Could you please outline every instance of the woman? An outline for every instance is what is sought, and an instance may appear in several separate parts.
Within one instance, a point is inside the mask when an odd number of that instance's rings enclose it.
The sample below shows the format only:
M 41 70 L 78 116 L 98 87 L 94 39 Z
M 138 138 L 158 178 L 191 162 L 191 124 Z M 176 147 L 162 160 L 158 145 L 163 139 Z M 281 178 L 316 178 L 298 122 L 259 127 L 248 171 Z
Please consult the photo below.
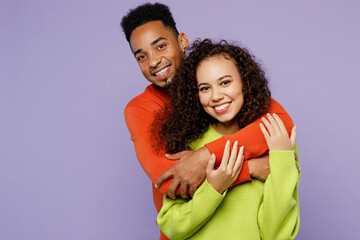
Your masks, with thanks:
M 270 151 L 270 167 L 271 173 L 265 183 L 255 180 L 227 190 L 237 177 L 241 169 L 243 148 L 237 154 L 238 148 L 236 141 L 230 155 L 230 143 L 226 145 L 222 162 L 218 169 L 214 169 L 214 156 L 210 159 L 206 172 L 207 179 L 197 190 L 191 200 L 179 199 L 172 200 L 164 196 L 163 206 L 157 218 L 157 222 L 161 230 L 171 239 L 294 239 L 299 227 L 299 208 L 297 191 L 300 173 L 298 172 L 293 150 L 295 143 L 295 132 L 294 128 L 290 139 L 284 125 L 279 117 L 269 115 L 267 119 L 262 119 L 264 124 L 260 126 Z M 196 149 L 224 135 L 232 134 L 254 121 L 265 113 L 270 101 L 270 93 L 264 73 L 246 49 L 230 45 L 223 41 L 218 44 L 214 44 L 209 40 L 195 42 L 188 57 L 174 79 L 175 85 L 170 88 L 171 103 L 164 116 L 158 123 L 162 122 L 162 127 L 158 134 L 161 143 L 168 152 L 176 152 L 188 149 Z

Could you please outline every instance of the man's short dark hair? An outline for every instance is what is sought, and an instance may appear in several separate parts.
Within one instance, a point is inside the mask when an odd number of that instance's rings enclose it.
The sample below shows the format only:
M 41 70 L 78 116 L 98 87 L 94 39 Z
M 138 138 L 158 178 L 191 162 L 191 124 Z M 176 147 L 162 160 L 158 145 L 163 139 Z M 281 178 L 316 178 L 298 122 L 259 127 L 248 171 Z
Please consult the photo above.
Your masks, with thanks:
M 174 34 L 178 35 L 179 33 L 176 27 L 176 24 L 169 9 L 166 5 L 159 3 L 150 4 L 152 3 L 147 3 L 134 8 L 136 9 L 131 9 L 129 13 L 122 18 L 121 25 L 123 30 L 126 36 L 127 41 L 130 42 L 130 37 L 132 33 L 136 28 L 145 24 L 151 21 L 156 21 L 160 20 L 164 25 L 174 31 Z

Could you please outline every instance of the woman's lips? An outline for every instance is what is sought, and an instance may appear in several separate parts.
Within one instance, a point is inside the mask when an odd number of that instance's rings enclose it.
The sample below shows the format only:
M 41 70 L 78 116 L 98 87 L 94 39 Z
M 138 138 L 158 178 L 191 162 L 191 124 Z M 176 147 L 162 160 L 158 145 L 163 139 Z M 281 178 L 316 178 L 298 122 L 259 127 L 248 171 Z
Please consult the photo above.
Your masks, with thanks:
M 226 103 L 220 104 L 213 107 L 216 113 L 222 113 L 226 112 L 229 107 L 231 103 L 232 102 L 228 102 Z

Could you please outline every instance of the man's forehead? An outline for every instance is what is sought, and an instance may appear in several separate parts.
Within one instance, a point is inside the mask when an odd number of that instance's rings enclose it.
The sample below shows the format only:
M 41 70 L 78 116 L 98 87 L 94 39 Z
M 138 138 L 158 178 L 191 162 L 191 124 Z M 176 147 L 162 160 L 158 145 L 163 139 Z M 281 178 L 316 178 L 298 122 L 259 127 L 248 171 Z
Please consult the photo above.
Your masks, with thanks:
M 163 25 L 164 24 L 160 21 L 151 21 L 134 29 L 130 37 L 130 45 L 133 51 L 134 51 L 138 50 L 135 48 L 141 48 L 151 46 L 155 41 L 164 40 L 176 40 L 176 36 L 175 35 L 171 29 Z

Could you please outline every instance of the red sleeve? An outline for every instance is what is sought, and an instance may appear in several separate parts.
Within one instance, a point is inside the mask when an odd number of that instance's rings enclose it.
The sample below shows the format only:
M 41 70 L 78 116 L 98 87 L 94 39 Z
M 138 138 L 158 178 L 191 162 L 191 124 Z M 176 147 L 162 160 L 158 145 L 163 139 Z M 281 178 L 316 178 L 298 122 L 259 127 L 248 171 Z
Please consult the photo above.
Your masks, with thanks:
M 151 133 L 150 131 L 152 123 L 154 119 L 154 113 L 163 108 L 157 103 L 153 103 L 150 101 L 145 101 L 140 104 L 135 101 L 129 103 L 125 109 L 125 120 L 128 128 L 131 135 L 131 139 L 134 144 L 136 154 L 139 162 L 145 172 L 154 185 L 159 176 L 176 164 L 177 161 L 166 159 L 164 151 L 156 152 L 151 143 Z M 238 179 L 238 183 L 245 182 L 251 180 L 248 168 L 247 161 L 244 161 L 242 170 Z M 168 189 L 173 179 L 169 179 L 160 186 L 159 191 L 163 194 L 168 194 Z M 179 187 L 175 193 L 179 194 Z
M 236 133 L 230 136 L 224 136 L 217 140 L 206 144 L 206 145 L 210 152 L 216 154 L 216 164 L 218 165 L 221 161 L 226 141 L 229 140 L 232 144 L 237 140 L 240 146 L 244 146 L 244 156 L 245 160 L 261 156 L 268 151 L 268 147 L 259 126 L 261 122 L 261 117 L 255 121 L 242 129 Z M 288 114 L 282 106 L 278 102 L 273 99 L 271 99 L 270 105 L 267 113 L 276 113 L 281 119 L 284 123 L 290 135 L 291 130 L 294 125 L 292 120 Z M 242 175 L 245 169 L 247 169 L 247 175 L 251 180 L 248 170 L 246 161 L 244 161 L 244 165 L 238 179 L 235 183 L 237 184 L 243 182 L 243 176 Z M 263 116 L 266 117 L 266 114 Z
M 148 101 L 143 101 L 141 102 L 132 100 L 125 108 L 125 120 L 128 128 L 131 135 L 131 139 L 134 144 L 136 154 L 139 162 L 145 172 L 152 182 L 154 184 L 162 173 L 163 173 L 169 169 L 177 163 L 177 161 L 167 159 L 164 152 L 156 152 L 151 142 L 151 126 L 154 119 L 154 113 L 163 107 L 157 102 L 151 101 L 151 99 L 145 99 Z M 163 194 L 168 194 L 168 188 L 172 180 L 171 179 L 162 184 L 159 190 Z

